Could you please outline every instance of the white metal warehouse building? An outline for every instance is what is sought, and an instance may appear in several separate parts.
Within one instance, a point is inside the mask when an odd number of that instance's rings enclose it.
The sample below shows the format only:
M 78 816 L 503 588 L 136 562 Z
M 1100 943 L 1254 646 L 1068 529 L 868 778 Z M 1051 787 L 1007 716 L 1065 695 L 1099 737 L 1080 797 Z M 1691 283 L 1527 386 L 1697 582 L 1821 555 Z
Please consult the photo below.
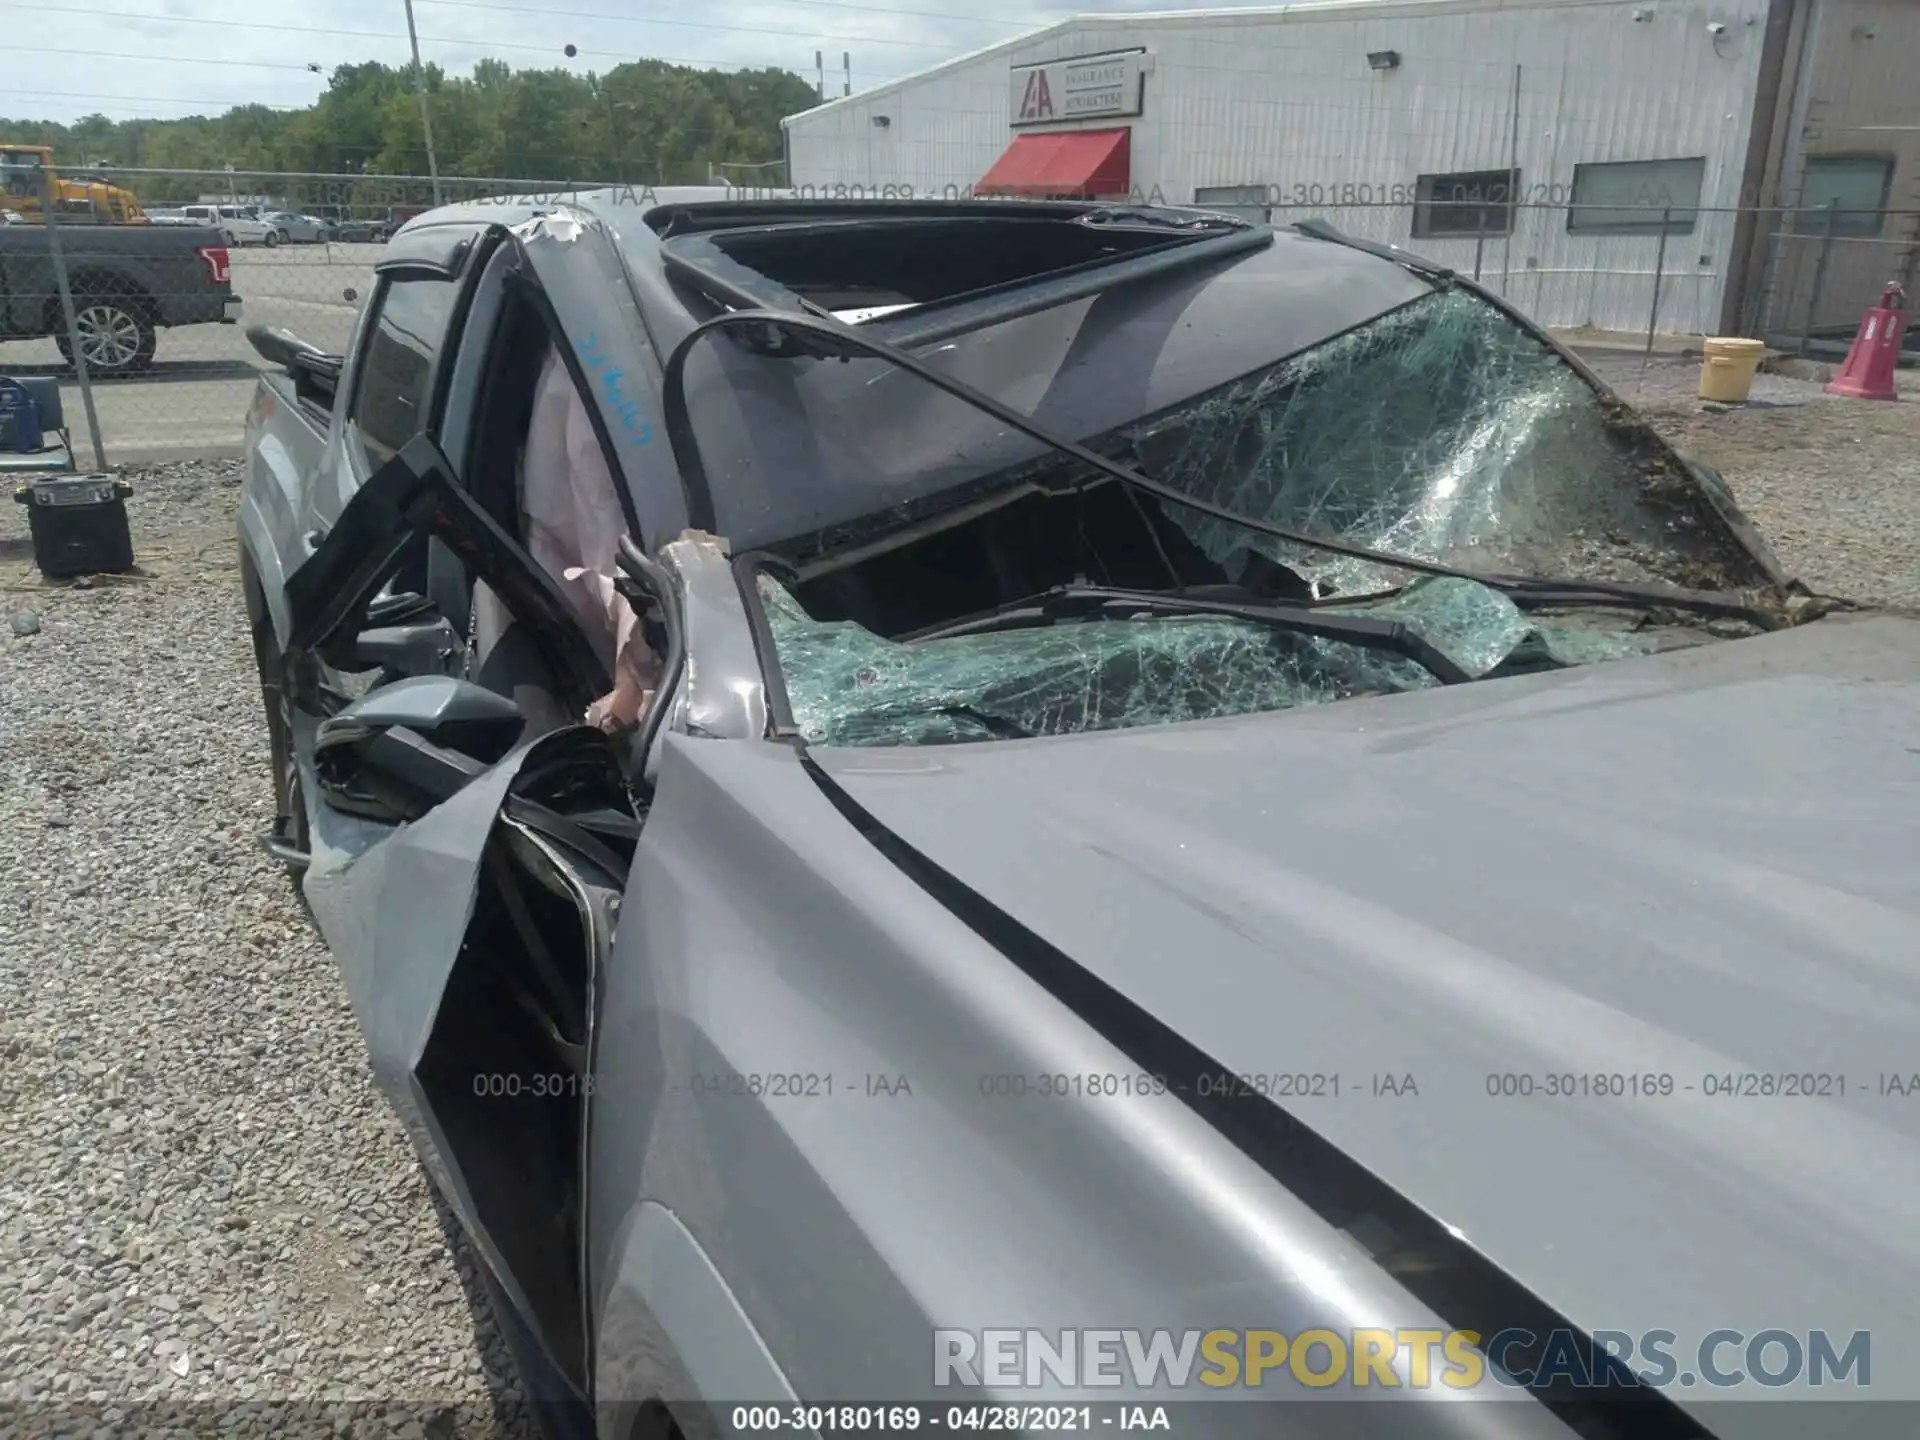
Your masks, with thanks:
M 1321 0 L 1274 8 L 1082 16 L 786 119 L 789 181 L 803 193 L 1121 196 L 1232 208 L 1282 223 L 1317 213 L 1355 234 L 1401 244 L 1472 273 L 1549 325 L 1645 329 L 1659 271 L 1658 328 L 1693 333 L 1735 333 L 1799 322 L 1792 292 L 1807 290 L 1807 217 L 1780 220 L 1741 206 L 1837 206 L 1826 305 L 1850 332 L 1863 292 L 1914 268 L 1917 216 L 1881 212 L 1920 209 L 1920 0 Z

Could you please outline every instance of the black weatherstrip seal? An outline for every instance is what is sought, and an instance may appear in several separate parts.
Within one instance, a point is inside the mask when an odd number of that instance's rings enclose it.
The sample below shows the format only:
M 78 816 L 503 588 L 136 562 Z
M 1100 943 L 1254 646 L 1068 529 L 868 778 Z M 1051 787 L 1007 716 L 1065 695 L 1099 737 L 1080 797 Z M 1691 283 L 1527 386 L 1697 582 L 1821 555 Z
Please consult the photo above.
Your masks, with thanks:
M 1577 1326 L 1465 1243 L 1452 1237 L 1444 1225 L 1270 1098 L 1254 1093 L 1222 1093 L 1200 1081 L 1231 1070 L 893 834 L 826 773 L 799 743 L 799 761 L 832 805 L 886 858 L 967 926 L 1129 1057 L 1144 1072 L 1165 1076 L 1170 1090 L 1196 1114 L 1329 1223 L 1343 1229 L 1364 1216 L 1387 1222 L 1401 1256 L 1414 1251 L 1416 1264 L 1386 1267 L 1395 1280 L 1452 1327 L 1488 1336 L 1507 1329 L 1582 1337 L 1584 1356 L 1598 1360 L 1590 1381 L 1602 1391 L 1563 1384 L 1527 1387 L 1535 1398 L 1586 1440 L 1713 1440 L 1709 1431 L 1663 1394 L 1643 1384 Z M 1510 1351 L 1538 1363 L 1531 1346 Z

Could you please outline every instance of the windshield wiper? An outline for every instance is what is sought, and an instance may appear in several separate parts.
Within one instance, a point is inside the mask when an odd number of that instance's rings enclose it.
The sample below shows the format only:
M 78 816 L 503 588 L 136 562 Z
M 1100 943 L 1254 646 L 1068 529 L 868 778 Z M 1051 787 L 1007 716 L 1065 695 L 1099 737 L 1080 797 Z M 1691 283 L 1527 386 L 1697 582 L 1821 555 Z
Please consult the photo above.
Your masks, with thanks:
M 1007 718 L 971 705 L 961 704 L 942 704 L 930 707 L 927 713 L 972 721 L 1000 738 L 1036 738 L 1037 732 Z
M 1634 584 L 1569 577 L 1560 578 L 1497 574 L 1471 577 L 1502 593 L 1523 610 L 1564 606 L 1625 607 L 1644 610 L 1666 608 L 1744 620 L 1766 630 L 1777 630 L 1792 622 L 1783 606 L 1773 611 L 1742 595 L 1686 589 L 1655 584 Z
M 1066 585 L 950 622 L 946 622 L 896 637 L 905 643 L 1048 625 L 1065 620 L 1124 619 L 1143 614 L 1162 616 L 1193 615 L 1235 619 L 1367 649 L 1388 651 L 1414 661 L 1445 685 L 1465 683 L 1474 678 L 1421 635 L 1396 620 L 1340 614 L 1330 610 L 1208 596 L 1083 585 Z

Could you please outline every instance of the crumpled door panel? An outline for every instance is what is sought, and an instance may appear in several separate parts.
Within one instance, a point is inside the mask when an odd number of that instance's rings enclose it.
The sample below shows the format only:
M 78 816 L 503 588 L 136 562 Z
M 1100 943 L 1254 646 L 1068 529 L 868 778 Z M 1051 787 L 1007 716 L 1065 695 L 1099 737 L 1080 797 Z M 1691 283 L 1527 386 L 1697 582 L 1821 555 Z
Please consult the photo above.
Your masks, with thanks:
M 579 828 L 571 818 L 591 809 L 638 827 L 607 738 L 595 728 L 575 726 L 525 742 L 435 808 L 354 856 L 336 851 L 317 857 L 305 881 L 309 904 L 342 972 L 377 1082 L 394 1106 L 423 1161 L 517 1308 L 536 1320 L 543 1345 L 576 1384 L 584 1384 L 582 1312 L 577 1284 L 581 1153 L 597 966 L 606 949 L 631 856 L 630 843 Z

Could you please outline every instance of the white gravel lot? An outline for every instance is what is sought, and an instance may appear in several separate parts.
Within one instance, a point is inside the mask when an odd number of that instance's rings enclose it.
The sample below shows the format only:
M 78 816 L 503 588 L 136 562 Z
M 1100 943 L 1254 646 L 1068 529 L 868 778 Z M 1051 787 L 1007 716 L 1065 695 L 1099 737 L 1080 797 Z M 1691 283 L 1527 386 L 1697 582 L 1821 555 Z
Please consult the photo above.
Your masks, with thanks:
M 9 619 L 36 614 L 38 634 L 0 626 L 0 1434 L 69 1427 L 88 1414 L 120 1433 L 168 1414 L 198 1433 L 250 1416 L 246 1430 L 328 1434 L 336 1418 L 377 1419 L 364 1404 L 310 1415 L 232 1401 L 391 1401 L 390 1419 L 354 1433 L 519 1434 L 512 1376 L 463 1246 L 445 1230 L 429 1185 L 372 1080 L 344 993 L 284 874 L 254 843 L 272 813 L 266 747 L 234 561 L 237 465 L 179 464 L 138 475 L 131 508 L 142 578 L 101 578 L 92 589 L 42 589 L 16 505 L 0 517 L 0 569 Z
M 21 507 L 0 503 L 0 871 L 0 1435 L 73 1428 L 84 1412 L 113 1434 L 149 1425 L 160 1401 L 184 1403 L 185 1429 L 329 1435 L 351 1419 L 355 1433 L 530 1435 L 473 1266 L 371 1080 L 344 992 L 283 874 L 254 844 L 271 813 L 263 723 L 233 559 L 238 463 L 195 461 L 137 473 L 131 510 L 142 575 L 55 589 L 33 569 Z M 1772 407 L 1712 413 L 1690 399 L 1697 365 L 1641 371 L 1637 361 L 1600 368 L 1670 432 L 1721 468 L 1790 568 L 1820 589 L 1854 598 L 1920 604 L 1920 405 L 1832 401 L 1808 383 L 1767 377 L 1755 394 Z M 316 1401 L 313 1411 L 235 1405 Z
M 1879 605 L 1920 606 L 1920 397 L 1920 371 L 1902 370 L 1898 380 L 1903 398 L 1890 403 L 1829 396 L 1818 382 L 1767 374 L 1755 376 L 1750 406 L 1731 409 L 1698 401 L 1699 360 L 1603 360 L 1593 367 L 1668 437 L 1723 473 L 1749 516 L 1773 545 L 1785 569 L 1819 592 Z

